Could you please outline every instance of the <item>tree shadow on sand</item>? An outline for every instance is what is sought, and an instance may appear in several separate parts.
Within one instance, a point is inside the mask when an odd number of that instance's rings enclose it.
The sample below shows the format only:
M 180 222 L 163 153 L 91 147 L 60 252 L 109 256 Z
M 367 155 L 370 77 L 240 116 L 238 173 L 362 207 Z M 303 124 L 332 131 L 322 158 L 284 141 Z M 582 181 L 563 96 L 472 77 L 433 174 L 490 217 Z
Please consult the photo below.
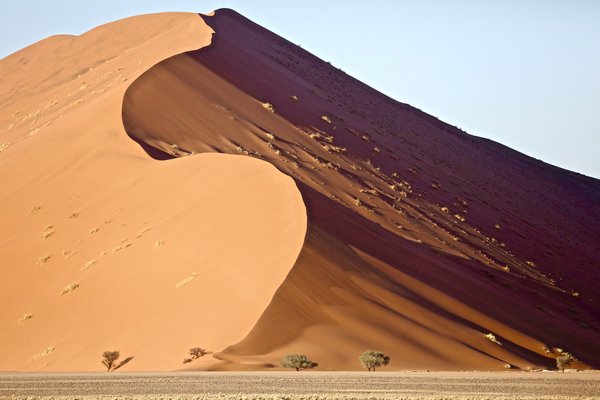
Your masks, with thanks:
M 114 371 L 120 368 L 134 359 L 134 356 L 131 356 L 122 361 L 115 367 L 114 367 L 112 371 Z

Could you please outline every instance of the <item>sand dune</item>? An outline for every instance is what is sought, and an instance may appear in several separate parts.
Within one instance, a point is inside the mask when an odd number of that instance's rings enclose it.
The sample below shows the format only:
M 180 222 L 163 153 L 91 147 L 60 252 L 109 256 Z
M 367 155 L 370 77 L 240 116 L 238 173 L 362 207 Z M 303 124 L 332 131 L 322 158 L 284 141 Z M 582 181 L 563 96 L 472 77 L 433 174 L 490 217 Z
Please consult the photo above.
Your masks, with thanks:
M 54 40 L 44 41 L 11 57 L 29 59 L 43 51 L 57 55 L 48 68 L 58 68 L 63 58 L 79 65 L 92 65 L 98 56 L 111 59 L 83 75 L 64 82 L 60 76 L 56 83 L 40 81 L 49 88 L 21 98 L 11 109 L 29 110 L 23 105 L 44 104 L 58 98 L 59 103 L 31 117 L 48 126 L 29 137 L 30 122 L 25 120 L 8 132 L 9 148 L 2 152 L 2 227 L 0 234 L 2 269 L 2 339 L 0 370 L 102 370 L 101 355 L 104 350 L 119 349 L 123 358 L 134 357 L 123 369 L 155 370 L 180 368 L 191 346 L 219 350 L 242 339 L 252 328 L 293 265 L 302 246 L 306 229 L 306 211 L 295 182 L 265 162 L 245 157 L 205 154 L 164 162 L 152 161 L 124 132 L 121 120 L 121 103 L 126 86 L 146 68 L 171 54 L 209 44 L 211 31 L 196 14 L 171 14 L 138 17 L 102 27 L 76 38 L 60 38 L 60 48 L 48 51 Z M 94 48 L 98 35 L 106 45 L 107 54 L 81 53 L 81 49 Z M 130 34 L 131 43 L 122 43 L 124 31 L 138 33 L 142 41 Z M 76 290 L 60 295 L 64 288 L 78 283 Z M 58 109 L 65 102 L 75 102 L 75 106 Z M 26 313 L 32 319 L 19 323 Z
M 119 348 L 124 356 L 135 356 L 122 370 L 210 369 L 215 370 L 271 369 L 286 353 L 306 353 L 325 370 L 361 370 L 358 356 L 366 349 L 382 350 L 393 358 L 386 370 L 423 369 L 458 370 L 553 367 L 560 348 L 572 352 L 585 364 L 597 367 L 600 352 L 598 286 L 599 181 L 542 163 L 496 143 L 470 135 L 408 105 L 398 103 L 231 10 L 219 10 L 210 15 L 170 14 L 137 17 L 102 26 L 80 37 L 52 37 L 0 61 L 4 97 L 0 98 L 0 121 L 11 127 L 0 132 L 0 143 L 10 143 L 0 156 L 4 205 L 0 240 L 3 276 L 0 334 L 8 346 L 0 346 L 0 370 L 98 370 L 101 351 Z M 180 364 L 188 348 L 205 346 L 216 353 L 191 364 Z M 60 290 L 74 282 L 80 287 L 60 297 Z M 18 323 L 25 313 L 34 313 L 30 320 Z M 493 332 L 501 346 L 485 338 Z M 131 30 L 129 43 L 119 41 Z M 48 345 L 56 350 L 41 357 Z M 56 53 L 51 63 L 41 61 Z

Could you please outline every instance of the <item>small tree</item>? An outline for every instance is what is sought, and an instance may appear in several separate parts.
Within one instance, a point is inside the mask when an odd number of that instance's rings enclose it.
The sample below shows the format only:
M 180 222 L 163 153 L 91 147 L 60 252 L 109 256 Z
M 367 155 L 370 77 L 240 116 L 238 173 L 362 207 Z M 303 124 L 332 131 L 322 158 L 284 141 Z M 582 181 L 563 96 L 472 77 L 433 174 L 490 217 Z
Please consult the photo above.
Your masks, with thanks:
M 183 362 L 184 364 L 189 363 L 205 355 L 213 353 L 210 351 L 208 351 L 202 348 L 197 347 L 195 348 L 191 348 L 189 351 L 191 358 L 185 358 Z
M 197 347 L 195 348 L 190 349 L 189 353 L 192 358 L 192 359 L 196 359 L 208 354 L 210 354 L 213 352 L 209 351 L 208 351 L 202 348 Z
M 577 361 L 570 353 L 564 353 L 564 355 L 556 358 L 557 368 L 563 372 L 564 374 L 564 369 L 569 366 L 574 362 Z
M 388 364 L 390 360 L 390 356 L 385 356 L 382 352 L 370 350 L 366 350 L 359 358 L 363 367 L 368 369 L 368 371 L 375 370 L 376 367 L 384 366 Z
M 107 367 L 107 372 L 109 372 L 112 368 L 116 366 L 116 361 L 120 356 L 120 352 L 118 351 L 104 351 L 102 355 L 103 359 L 102 364 Z
M 302 369 L 311 369 L 317 367 L 319 363 L 312 362 L 307 356 L 299 354 L 289 354 L 284 356 L 284 359 L 280 363 L 282 367 L 287 368 L 295 368 L 297 372 Z

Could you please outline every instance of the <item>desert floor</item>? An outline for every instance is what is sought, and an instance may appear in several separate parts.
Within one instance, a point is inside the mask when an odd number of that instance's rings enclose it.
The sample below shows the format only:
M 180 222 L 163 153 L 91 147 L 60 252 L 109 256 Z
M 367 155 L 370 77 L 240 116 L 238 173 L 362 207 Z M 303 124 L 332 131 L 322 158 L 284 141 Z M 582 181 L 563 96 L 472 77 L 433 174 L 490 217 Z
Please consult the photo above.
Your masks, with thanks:
M 57 399 L 128 398 L 163 399 L 311 399 L 526 399 L 600 399 L 600 373 L 595 371 L 549 372 L 377 372 L 353 372 L 279 371 L 275 372 L 190 372 L 102 373 L 22 373 L 0 372 L 0 399 L 45 397 Z

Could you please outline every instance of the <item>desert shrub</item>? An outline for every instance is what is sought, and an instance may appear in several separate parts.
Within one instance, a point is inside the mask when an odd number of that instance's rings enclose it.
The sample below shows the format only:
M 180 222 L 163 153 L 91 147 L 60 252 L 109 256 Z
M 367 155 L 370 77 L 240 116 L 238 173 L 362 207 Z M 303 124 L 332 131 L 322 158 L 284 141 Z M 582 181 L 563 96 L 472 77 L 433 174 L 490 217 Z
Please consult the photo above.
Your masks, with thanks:
M 560 356 L 556 358 L 557 367 L 558 369 L 563 371 L 564 374 L 564 369 L 577 360 L 569 353 L 564 353 L 563 356 Z
M 102 364 L 107 367 L 107 372 L 114 368 L 116 364 L 116 360 L 120 357 L 120 352 L 118 351 L 104 351 L 102 355 L 103 359 Z
M 196 347 L 195 348 L 191 348 L 189 351 L 189 356 L 190 354 L 191 358 L 185 358 L 183 361 L 184 364 L 189 363 L 205 355 L 209 354 L 213 353 L 212 352 L 202 348 Z
M 485 335 L 486 338 L 494 343 L 498 344 L 498 345 L 502 346 L 502 343 L 496 338 L 494 334 L 490 333 L 489 333 Z
M 20 323 L 24 322 L 32 318 L 32 315 L 30 314 L 25 314 L 22 318 L 17 321 Z
M 205 355 L 213 353 L 210 351 L 208 351 L 202 348 L 197 347 L 195 348 L 190 349 L 189 353 L 192 358 L 195 359 L 199 358 Z
M 359 358 L 363 367 L 368 369 L 368 371 L 375 370 L 376 367 L 384 366 L 388 364 L 390 360 L 390 356 L 385 356 L 382 352 L 370 350 L 366 350 Z
M 297 372 L 302 369 L 311 369 L 317 367 L 319 363 L 312 362 L 307 356 L 299 354 L 286 354 L 281 362 L 280 360 L 280 365 L 285 368 L 295 368 Z
M 74 283 L 66 287 L 62 290 L 61 295 L 63 295 L 72 291 L 79 287 L 80 286 L 76 283 Z

